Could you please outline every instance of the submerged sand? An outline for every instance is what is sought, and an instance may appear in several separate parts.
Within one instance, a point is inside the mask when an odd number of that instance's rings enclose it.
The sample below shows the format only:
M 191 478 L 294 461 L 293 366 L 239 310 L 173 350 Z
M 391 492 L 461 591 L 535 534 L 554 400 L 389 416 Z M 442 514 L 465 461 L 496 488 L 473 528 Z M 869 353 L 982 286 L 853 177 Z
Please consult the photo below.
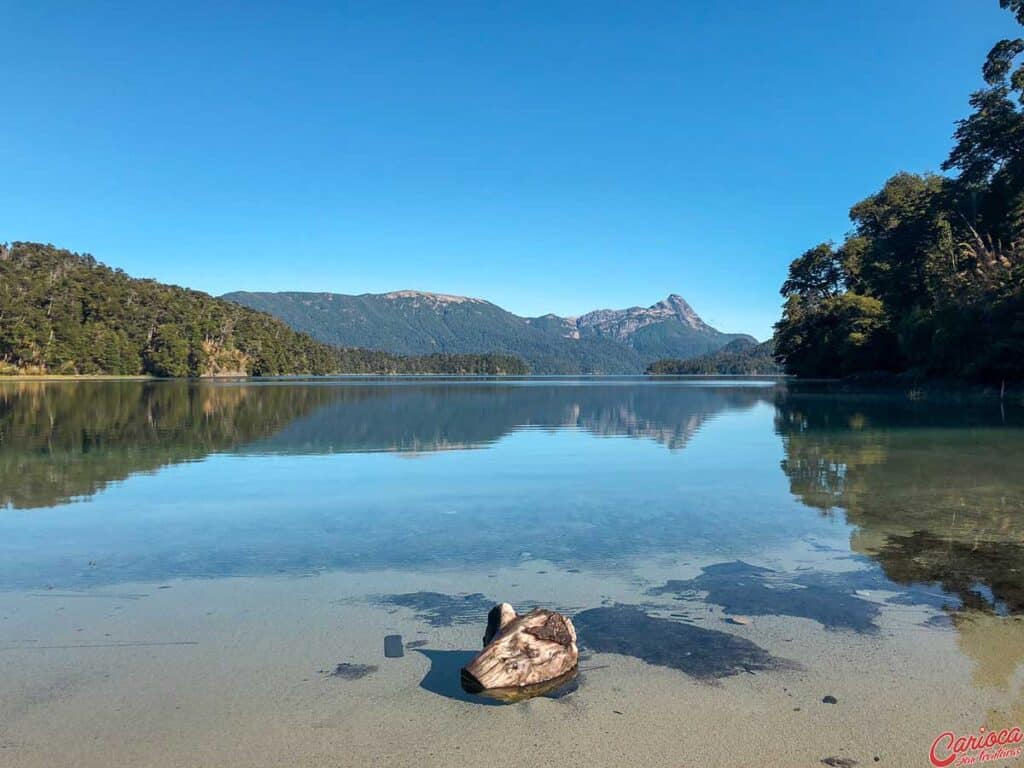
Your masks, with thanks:
M 927 765 L 927 749 L 944 729 L 962 732 L 1024 716 L 1021 704 L 1024 627 L 1017 619 L 977 616 L 957 627 L 924 624 L 936 611 L 916 606 L 884 606 L 875 632 L 828 631 L 812 619 L 755 615 L 747 625 L 728 625 L 715 607 L 650 596 L 646 589 L 663 567 L 652 562 L 645 578 L 562 572 L 549 564 L 532 562 L 487 573 L 338 572 L 288 576 L 125 584 L 79 592 L 0 593 L 0 765 L 11 768 L 145 766 L 462 766 L 496 765 L 721 766 L 812 766 L 834 756 L 865 765 Z M 380 596 L 425 591 L 454 595 L 474 592 L 519 603 L 557 598 L 566 611 L 625 602 L 661 616 L 680 608 L 696 624 L 751 640 L 787 666 L 705 680 L 625 655 L 600 653 L 586 655 L 579 689 L 561 699 L 540 698 L 509 706 L 486 706 L 457 694 L 457 665 L 448 691 L 446 665 L 479 648 L 484 616 L 463 615 L 454 623 L 389 603 Z M 384 658 L 383 637 L 395 633 L 414 645 L 402 658 Z M 333 675 L 339 664 L 353 665 L 361 674 Z

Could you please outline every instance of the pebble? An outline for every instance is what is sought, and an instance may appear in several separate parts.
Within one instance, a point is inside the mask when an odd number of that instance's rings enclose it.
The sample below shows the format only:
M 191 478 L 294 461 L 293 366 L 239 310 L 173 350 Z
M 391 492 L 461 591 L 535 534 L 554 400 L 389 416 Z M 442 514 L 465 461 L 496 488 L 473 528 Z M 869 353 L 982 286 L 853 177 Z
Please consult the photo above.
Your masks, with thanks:
M 404 651 L 402 637 L 401 635 L 394 634 L 385 636 L 384 641 L 384 655 L 388 658 L 400 658 L 404 656 Z

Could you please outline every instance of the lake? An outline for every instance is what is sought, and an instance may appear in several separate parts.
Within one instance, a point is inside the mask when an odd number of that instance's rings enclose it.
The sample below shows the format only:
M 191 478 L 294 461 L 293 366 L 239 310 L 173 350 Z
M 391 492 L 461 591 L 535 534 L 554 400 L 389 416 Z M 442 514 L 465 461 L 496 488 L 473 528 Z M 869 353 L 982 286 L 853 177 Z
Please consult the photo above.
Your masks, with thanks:
M 0 766 L 269 766 L 551 764 L 637 766 L 929 765 L 928 752 L 943 732 L 964 735 L 1024 725 L 1024 415 L 1020 402 L 845 393 L 772 381 L 619 378 L 615 379 L 326 379 L 211 382 L 0 382 Z M 489 607 L 503 599 L 522 609 L 545 605 L 573 616 L 581 643 L 580 674 L 562 690 L 508 706 L 462 692 L 458 669 L 479 650 Z

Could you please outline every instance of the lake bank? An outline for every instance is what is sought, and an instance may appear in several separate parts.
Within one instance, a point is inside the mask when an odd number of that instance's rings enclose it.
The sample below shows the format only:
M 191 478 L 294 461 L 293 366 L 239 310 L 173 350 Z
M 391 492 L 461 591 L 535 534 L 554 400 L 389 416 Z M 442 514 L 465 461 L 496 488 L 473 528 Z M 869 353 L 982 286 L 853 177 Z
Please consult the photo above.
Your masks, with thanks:
M 50 381 L 153 381 L 160 380 L 156 377 L 145 375 L 114 375 L 98 374 L 90 375 L 80 374 L 0 374 L 0 382 L 39 381 L 45 382 Z
M 581 763 L 592 765 L 813 765 L 832 756 L 880 765 L 916 764 L 941 730 L 966 731 L 977 726 L 975 714 L 1007 707 L 1007 694 L 973 685 L 974 663 L 995 664 L 1005 647 L 987 648 L 977 662 L 964 659 L 953 631 L 908 632 L 931 612 L 902 609 L 885 616 L 878 635 L 824 632 L 814 621 L 783 616 L 755 618 L 749 626 L 731 627 L 698 604 L 665 602 L 661 611 L 702 613 L 695 626 L 728 631 L 794 663 L 791 670 L 736 674 L 709 681 L 625 655 L 584 651 L 579 688 L 562 699 L 540 698 L 512 706 L 492 706 L 460 693 L 457 667 L 479 647 L 484 615 L 446 617 L 374 602 L 390 592 L 453 595 L 484 590 L 521 603 L 548 592 L 573 605 L 650 602 L 641 585 L 556 569 L 551 562 L 535 561 L 489 573 L 338 572 L 291 577 L 138 583 L 68 594 L 0 593 L 0 614 L 7 617 L 3 648 L 5 696 L 1 705 L 5 766 L 24 768 L 69 764 L 83 766 L 196 764 L 230 766 L 401 765 L 475 765 L 497 739 L 516 754 L 534 754 L 537 744 L 572 752 Z M 407 645 L 403 658 L 384 658 L 383 637 L 399 633 Z M 338 664 L 360 665 L 365 671 L 353 680 L 332 674 Z M 651 571 L 666 573 L 665 563 L 650 563 Z

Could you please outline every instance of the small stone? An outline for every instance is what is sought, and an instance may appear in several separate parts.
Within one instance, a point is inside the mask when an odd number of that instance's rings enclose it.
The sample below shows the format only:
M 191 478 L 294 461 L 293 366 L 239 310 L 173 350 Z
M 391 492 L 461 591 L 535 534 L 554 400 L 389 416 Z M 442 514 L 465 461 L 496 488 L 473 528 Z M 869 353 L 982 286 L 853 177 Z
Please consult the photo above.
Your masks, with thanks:
M 373 665 L 369 665 L 345 663 L 339 663 L 330 674 L 330 676 L 347 680 L 358 680 L 377 671 L 378 667 Z
M 384 655 L 388 658 L 400 658 L 404 656 L 403 642 L 401 635 L 394 634 L 385 636 L 384 641 Z

